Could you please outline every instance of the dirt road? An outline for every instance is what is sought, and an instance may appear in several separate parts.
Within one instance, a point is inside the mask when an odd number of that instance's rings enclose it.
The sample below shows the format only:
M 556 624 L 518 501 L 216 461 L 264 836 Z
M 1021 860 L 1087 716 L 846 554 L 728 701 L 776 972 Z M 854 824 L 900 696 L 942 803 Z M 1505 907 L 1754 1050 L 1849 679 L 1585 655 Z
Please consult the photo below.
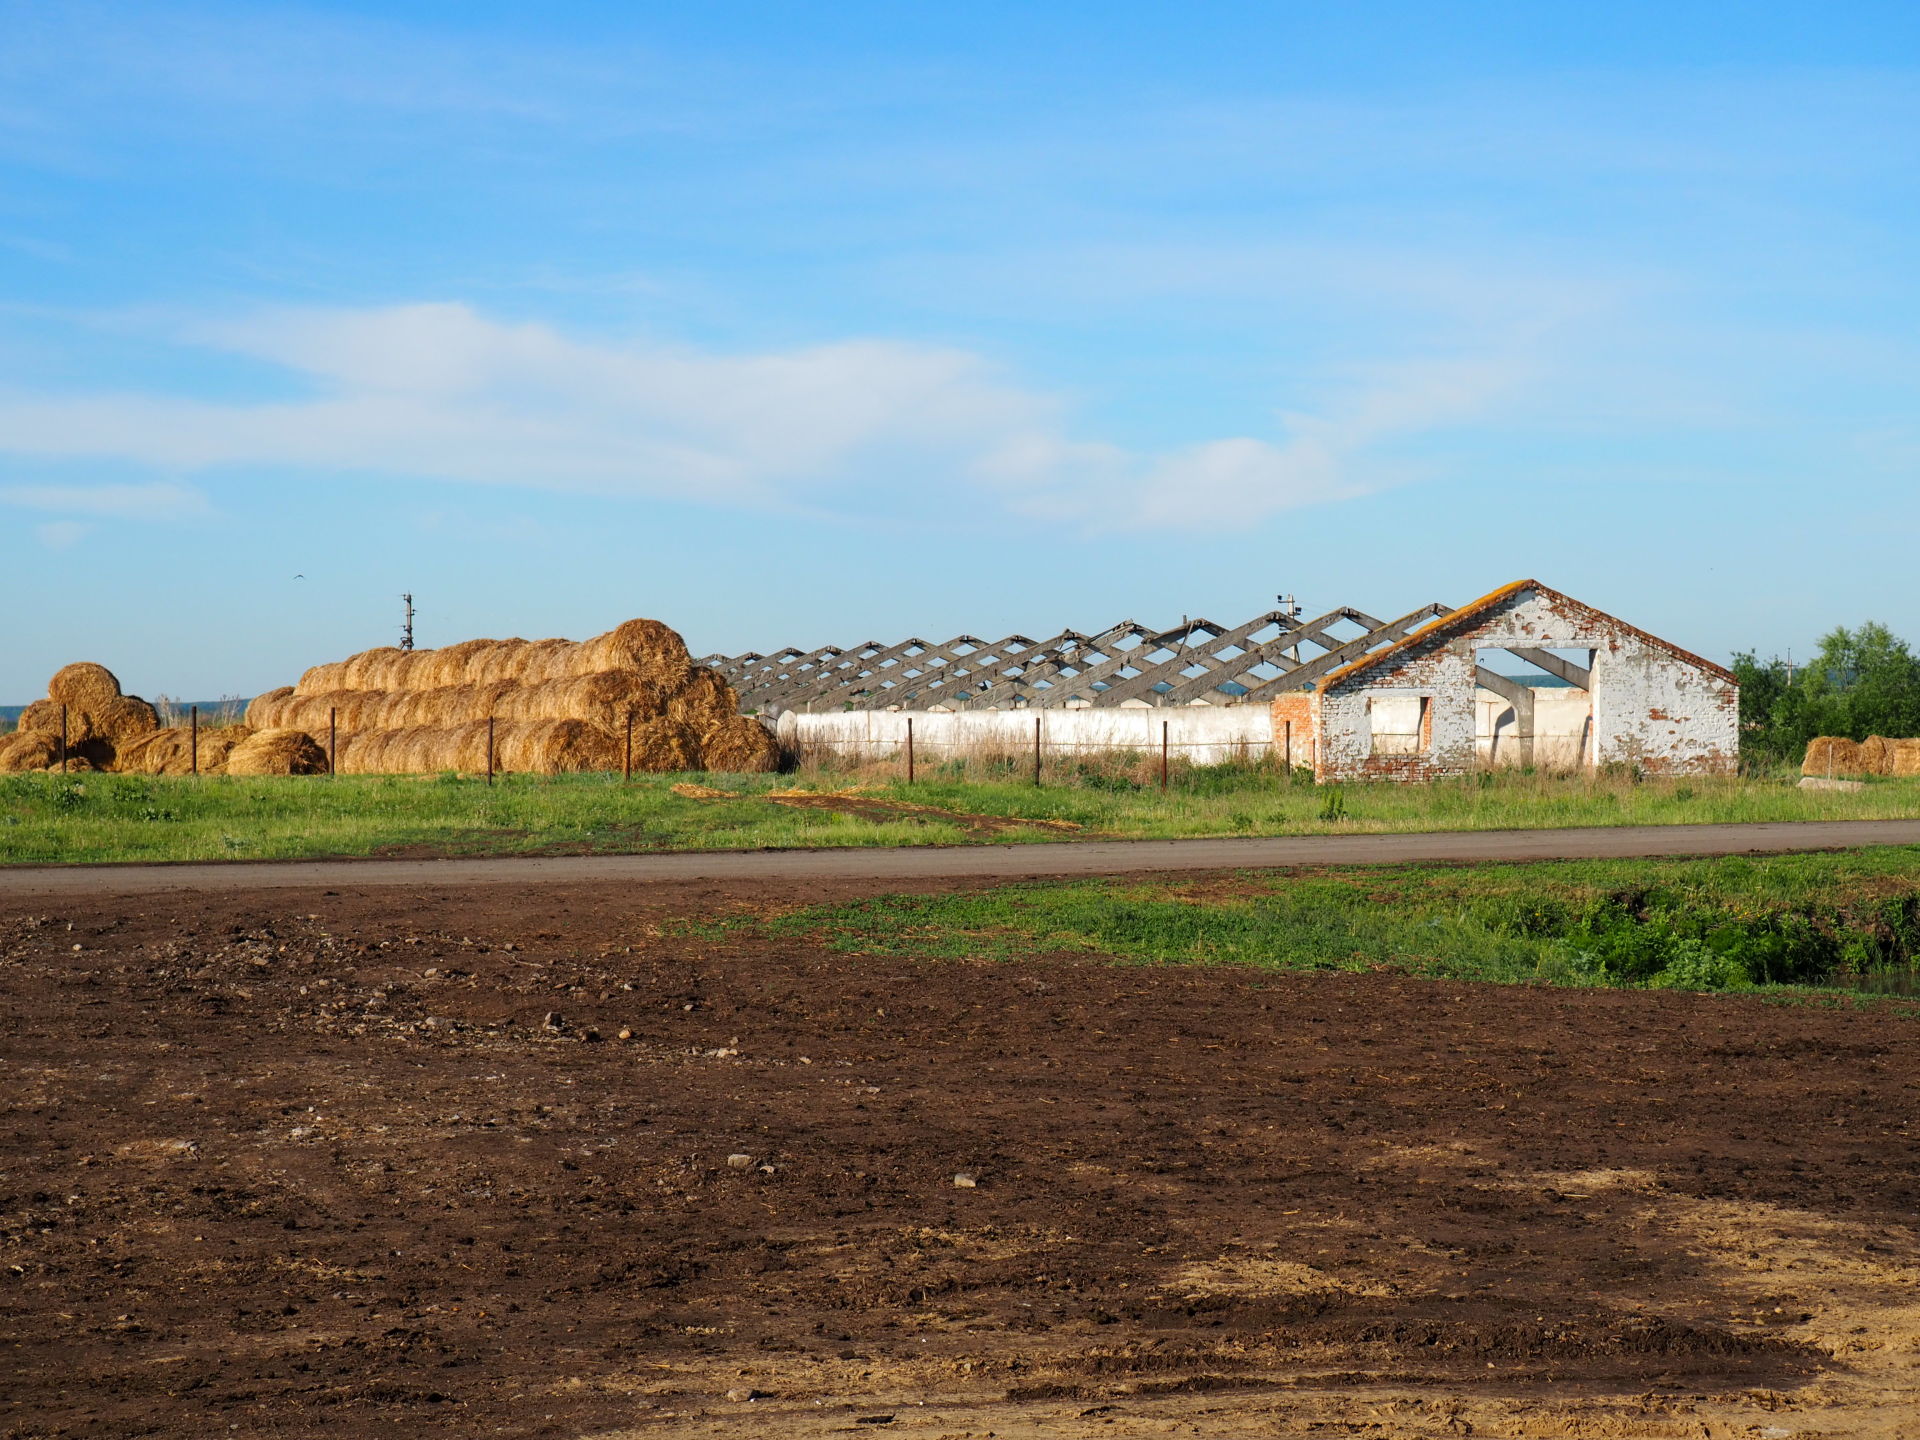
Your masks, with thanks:
M 936 1440 L 1137 1440 L 1178 1435 L 1780 1440 L 1793 1434 L 1910 1440 L 1920 1287 L 1913 1135 L 1920 1122 L 1920 1023 L 1889 1014 L 1674 993 L 1554 990 L 1220 967 L 1141 967 L 1037 954 L 1019 965 L 839 955 L 811 943 L 702 936 L 676 920 L 878 891 L 882 883 L 615 885 L 0 898 L 0 1435 L 12 1440 L 382 1437 L 798 1437 L 882 1433 Z M 962 853 L 1046 862 L 1055 850 Z
M 0 868 L 0 898 L 258 890 L 290 887 L 455 886 L 601 882 L 623 884 L 848 880 L 904 881 L 1043 878 L 1056 876 L 1338 864 L 1511 861 L 1577 858 L 1789 852 L 1890 844 L 1920 844 L 1920 820 L 1897 820 L 1634 827 L 1181 840 L 651 854 L 616 856 L 419 860 L 349 860 Z

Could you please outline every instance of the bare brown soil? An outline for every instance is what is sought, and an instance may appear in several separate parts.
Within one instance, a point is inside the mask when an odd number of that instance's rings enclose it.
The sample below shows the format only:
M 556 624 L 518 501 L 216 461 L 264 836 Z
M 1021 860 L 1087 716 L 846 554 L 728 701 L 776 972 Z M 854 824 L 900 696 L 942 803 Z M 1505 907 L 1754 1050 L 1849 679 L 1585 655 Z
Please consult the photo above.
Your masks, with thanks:
M 674 917 L 868 892 L 875 884 L 322 890 L 0 900 L 0 1436 L 45 1436 L 1040 1435 L 1888 1436 L 1911 1434 L 1920 1297 L 1913 1148 L 1920 1025 L 1891 1016 L 1718 998 L 1096 964 L 1041 956 L 1021 965 L 877 961 L 805 947 L 673 938 Z

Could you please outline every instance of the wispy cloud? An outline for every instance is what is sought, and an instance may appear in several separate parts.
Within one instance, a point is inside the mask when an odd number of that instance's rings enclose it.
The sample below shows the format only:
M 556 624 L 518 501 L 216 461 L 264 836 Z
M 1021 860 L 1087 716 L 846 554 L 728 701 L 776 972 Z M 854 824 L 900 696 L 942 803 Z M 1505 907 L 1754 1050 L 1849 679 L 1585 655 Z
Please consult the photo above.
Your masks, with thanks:
M 100 518 L 150 521 L 174 520 L 207 513 L 211 509 L 204 493 L 196 488 L 173 482 L 157 482 L 138 484 L 106 484 L 92 485 L 34 484 L 0 486 L 0 504 L 56 513 L 87 515 Z
M 67 521 L 57 521 L 34 526 L 35 537 L 44 548 L 57 551 L 70 548 L 77 544 L 92 528 L 79 522 Z
M 178 470 L 265 466 L 363 472 L 761 508 L 828 506 L 912 474 L 932 499 L 959 487 L 1025 513 L 1104 526 L 1204 526 L 1206 507 L 1227 504 L 1246 520 L 1365 492 L 1391 480 L 1392 472 L 1369 464 L 1379 442 L 1466 419 L 1516 380 L 1508 365 L 1442 360 L 1367 375 L 1317 414 L 1284 413 L 1272 435 L 1205 439 L 1161 453 L 1075 437 L 1060 398 L 1014 384 L 974 352 L 865 338 L 774 353 L 729 355 L 643 342 L 582 341 L 542 325 L 501 323 L 458 304 L 426 304 L 378 309 L 279 311 L 194 327 L 189 338 L 302 376 L 312 395 L 292 401 L 233 403 L 149 394 L 0 394 L 0 449 L 35 456 L 112 459 Z M 205 501 L 179 484 L 95 487 L 16 486 L 0 495 L 12 504 L 99 514 L 179 514 Z

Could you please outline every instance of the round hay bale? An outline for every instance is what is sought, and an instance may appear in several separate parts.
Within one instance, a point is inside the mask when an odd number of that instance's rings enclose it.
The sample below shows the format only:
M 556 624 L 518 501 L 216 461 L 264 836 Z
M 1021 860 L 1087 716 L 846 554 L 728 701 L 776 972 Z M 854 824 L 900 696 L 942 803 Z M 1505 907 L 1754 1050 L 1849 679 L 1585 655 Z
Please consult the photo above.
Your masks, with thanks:
M 735 716 L 701 735 L 698 746 L 701 768 L 711 772 L 764 773 L 777 770 L 779 762 L 779 747 L 774 737 L 759 719 L 747 716 Z
M 702 731 L 716 727 L 736 717 L 738 713 L 737 700 L 731 688 L 717 671 L 705 666 L 694 666 L 684 685 L 668 701 L 666 709 L 669 716 Z
M 1829 774 L 1839 776 L 1859 773 L 1859 744 L 1847 737 L 1823 737 L 1810 740 L 1802 769 L 1804 775 L 1823 776 Z
M 122 693 L 118 680 L 106 667 L 92 662 L 77 662 L 65 666 L 55 673 L 48 685 L 48 698 L 79 709 L 91 711 L 103 708 L 107 702 L 120 697 Z
M 268 718 L 278 716 L 280 704 L 300 692 L 298 687 L 279 687 L 255 698 L 248 706 L 245 713 L 245 723 L 255 729 L 280 728 L 275 720 Z M 322 666 L 308 671 L 302 682 L 319 670 L 336 668 L 329 666 Z
M 32 702 L 23 709 L 17 729 L 44 733 L 57 739 L 62 730 L 62 703 L 51 699 Z M 66 734 L 70 744 L 78 744 L 93 736 L 92 722 L 86 711 L 72 704 L 64 705 Z
M 519 682 L 522 654 L 529 646 L 524 639 L 512 638 L 503 640 L 481 642 L 468 655 L 463 665 L 463 683 L 475 684 L 499 681 Z
M 1890 741 L 1891 759 L 1889 774 L 1900 779 L 1920 776 L 1920 739 L 1904 738 Z
M 226 774 L 239 776 L 300 775 L 325 774 L 327 767 L 326 754 L 321 744 L 305 731 L 287 728 L 256 731 L 233 747 L 226 758 Z
M 138 737 L 119 749 L 115 766 L 123 773 L 162 775 L 187 775 L 193 773 L 193 737 L 190 727 L 173 727 Z M 198 773 L 205 775 L 224 773 L 226 760 L 232 749 L 252 733 L 246 726 L 201 727 L 198 739 Z
M 1891 742 L 1884 737 L 1874 735 L 1859 743 L 1856 760 L 1860 773 L 1881 776 L 1890 774 L 1892 761 Z
M 640 678 L 665 690 L 677 692 L 686 685 L 694 665 L 681 636 L 663 623 L 647 619 L 632 619 L 573 648 L 571 669 L 577 675 L 609 670 L 629 670 L 639 674 Z
M 694 772 L 701 769 L 698 736 L 686 726 L 665 718 L 656 718 L 635 723 L 633 734 L 633 769 L 648 773 Z M 624 733 L 616 740 L 624 748 Z
M 342 670 L 338 677 L 339 688 L 349 690 L 374 690 L 387 688 L 382 682 L 381 676 L 391 662 L 407 653 L 396 647 L 378 647 L 352 655 L 342 663 Z
M 160 729 L 158 714 L 153 706 L 139 697 L 121 696 L 88 711 L 91 726 L 95 733 L 116 747 Z
M 34 730 L 22 730 L 6 736 L 0 736 L 0 773 L 22 773 L 41 770 L 56 765 L 59 757 L 59 738 Z

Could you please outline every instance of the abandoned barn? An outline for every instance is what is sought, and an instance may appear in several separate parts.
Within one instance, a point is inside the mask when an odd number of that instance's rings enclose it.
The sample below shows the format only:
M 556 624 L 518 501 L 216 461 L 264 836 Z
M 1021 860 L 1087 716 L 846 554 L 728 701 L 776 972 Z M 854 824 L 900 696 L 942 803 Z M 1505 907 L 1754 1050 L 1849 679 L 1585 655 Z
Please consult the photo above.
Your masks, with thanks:
M 743 708 L 774 718 L 783 740 L 872 755 L 896 752 L 912 732 L 925 753 L 1044 745 L 1050 753 L 1171 747 L 1197 764 L 1270 753 L 1325 780 L 1419 780 L 1507 766 L 1573 771 L 1621 764 L 1660 774 L 1711 774 L 1732 769 L 1737 751 L 1737 686 L 1727 670 L 1533 580 L 1522 579 L 1458 610 L 1434 603 L 1390 621 L 1345 606 L 1308 621 L 1289 603 L 1231 628 L 1195 618 L 1163 631 L 1128 621 L 1092 634 L 1066 630 L 1043 642 L 1016 635 L 992 643 L 972 636 L 705 658 L 735 687 Z

